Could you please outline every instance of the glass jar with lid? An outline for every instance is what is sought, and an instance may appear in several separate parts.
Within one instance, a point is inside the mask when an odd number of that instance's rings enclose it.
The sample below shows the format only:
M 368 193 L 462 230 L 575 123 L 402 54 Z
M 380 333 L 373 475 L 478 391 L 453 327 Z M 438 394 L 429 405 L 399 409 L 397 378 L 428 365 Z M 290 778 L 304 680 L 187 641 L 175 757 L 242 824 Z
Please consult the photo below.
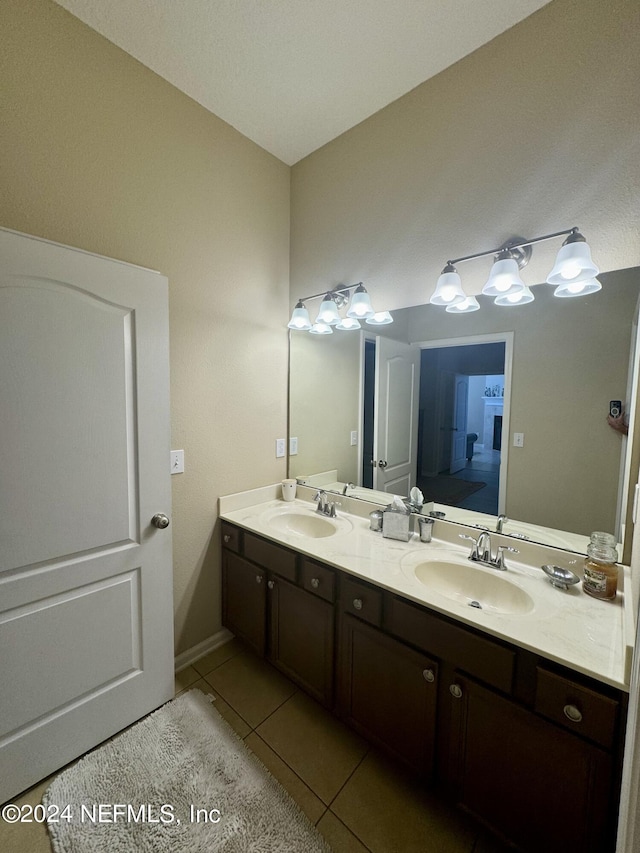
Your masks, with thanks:
M 598 531 L 591 534 L 590 544 L 587 548 L 587 557 L 584 563 L 583 591 L 593 597 L 605 600 L 614 600 L 617 592 L 618 574 L 616 541 L 614 536 L 608 533 Z

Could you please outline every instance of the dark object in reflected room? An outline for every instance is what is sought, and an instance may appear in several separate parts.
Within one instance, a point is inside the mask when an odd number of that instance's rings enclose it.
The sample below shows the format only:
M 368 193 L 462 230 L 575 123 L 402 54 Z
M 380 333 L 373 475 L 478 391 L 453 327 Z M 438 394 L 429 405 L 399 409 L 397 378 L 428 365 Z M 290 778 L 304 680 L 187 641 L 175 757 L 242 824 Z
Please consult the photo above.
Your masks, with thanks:
M 472 461 L 474 449 L 474 444 L 478 437 L 478 433 L 468 433 L 466 437 L 466 457 L 468 461 Z
M 496 415 L 494 418 L 493 449 L 494 450 L 501 450 L 502 435 L 502 431 L 503 415 Z

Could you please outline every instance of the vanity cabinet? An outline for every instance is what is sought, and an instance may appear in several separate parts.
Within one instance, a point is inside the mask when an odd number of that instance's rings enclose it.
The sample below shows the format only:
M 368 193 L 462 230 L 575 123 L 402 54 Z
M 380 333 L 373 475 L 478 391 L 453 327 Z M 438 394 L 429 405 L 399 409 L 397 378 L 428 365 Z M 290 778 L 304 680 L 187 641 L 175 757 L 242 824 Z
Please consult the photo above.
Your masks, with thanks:
M 459 804 L 523 850 L 553 853 L 598 853 L 613 848 L 613 837 L 606 843 L 612 779 L 612 756 L 602 749 L 547 721 L 524 707 L 456 671 L 448 700 L 451 723 L 448 757 L 454 781 L 454 797 Z
M 243 640 L 261 656 L 265 656 L 279 669 L 325 706 L 331 707 L 333 703 L 335 618 L 333 605 L 335 576 L 330 568 L 303 558 L 295 552 L 222 522 L 222 566 L 223 574 L 222 597 L 223 625 Z
M 382 632 L 349 615 L 344 615 L 341 620 L 338 705 L 340 716 L 357 731 L 371 741 L 390 752 L 422 776 L 432 778 L 434 766 L 438 677 L 438 665 L 434 660 L 413 650 Z
M 518 849 L 532 853 L 603 853 L 614 850 L 627 695 L 433 610 L 223 522 L 223 623 L 326 706 L 332 708 L 335 674 L 337 715 L 362 735 L 390 753 Z

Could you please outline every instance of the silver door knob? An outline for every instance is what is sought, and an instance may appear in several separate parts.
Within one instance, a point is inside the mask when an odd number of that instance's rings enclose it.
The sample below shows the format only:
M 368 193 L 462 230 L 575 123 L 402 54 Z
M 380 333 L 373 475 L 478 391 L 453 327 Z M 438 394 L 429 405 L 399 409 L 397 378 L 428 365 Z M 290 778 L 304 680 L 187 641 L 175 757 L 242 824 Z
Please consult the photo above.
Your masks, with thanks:
M 152 525 L 159 529 L 164 529 L 168 527 L 170 523 L 170 520 L 166 514 L 162 513 L 156 513 L 151 520 Z
M 387 468 L 388 464 L 388 462 L 384 460 L 379 460 L 378 463 L 378 467 L 384 470 L 385 469 Z

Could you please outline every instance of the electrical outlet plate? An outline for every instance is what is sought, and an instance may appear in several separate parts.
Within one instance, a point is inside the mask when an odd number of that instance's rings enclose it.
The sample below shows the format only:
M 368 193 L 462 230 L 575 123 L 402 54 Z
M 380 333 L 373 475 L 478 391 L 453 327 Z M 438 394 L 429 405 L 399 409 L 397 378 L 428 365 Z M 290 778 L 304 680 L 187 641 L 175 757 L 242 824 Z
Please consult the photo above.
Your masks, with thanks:
M 276 458 L 280 458 L 285 457 L 286 453 L 286 441 L 283 437 L 279 439 L 276 439 Z
M 184 450 L 172 450 L 170 453 L 170 473 L 175 474 L 184 473 Z
M 297 455 L 298 451 L 298 437 L 289 437 L 289 456 Z

